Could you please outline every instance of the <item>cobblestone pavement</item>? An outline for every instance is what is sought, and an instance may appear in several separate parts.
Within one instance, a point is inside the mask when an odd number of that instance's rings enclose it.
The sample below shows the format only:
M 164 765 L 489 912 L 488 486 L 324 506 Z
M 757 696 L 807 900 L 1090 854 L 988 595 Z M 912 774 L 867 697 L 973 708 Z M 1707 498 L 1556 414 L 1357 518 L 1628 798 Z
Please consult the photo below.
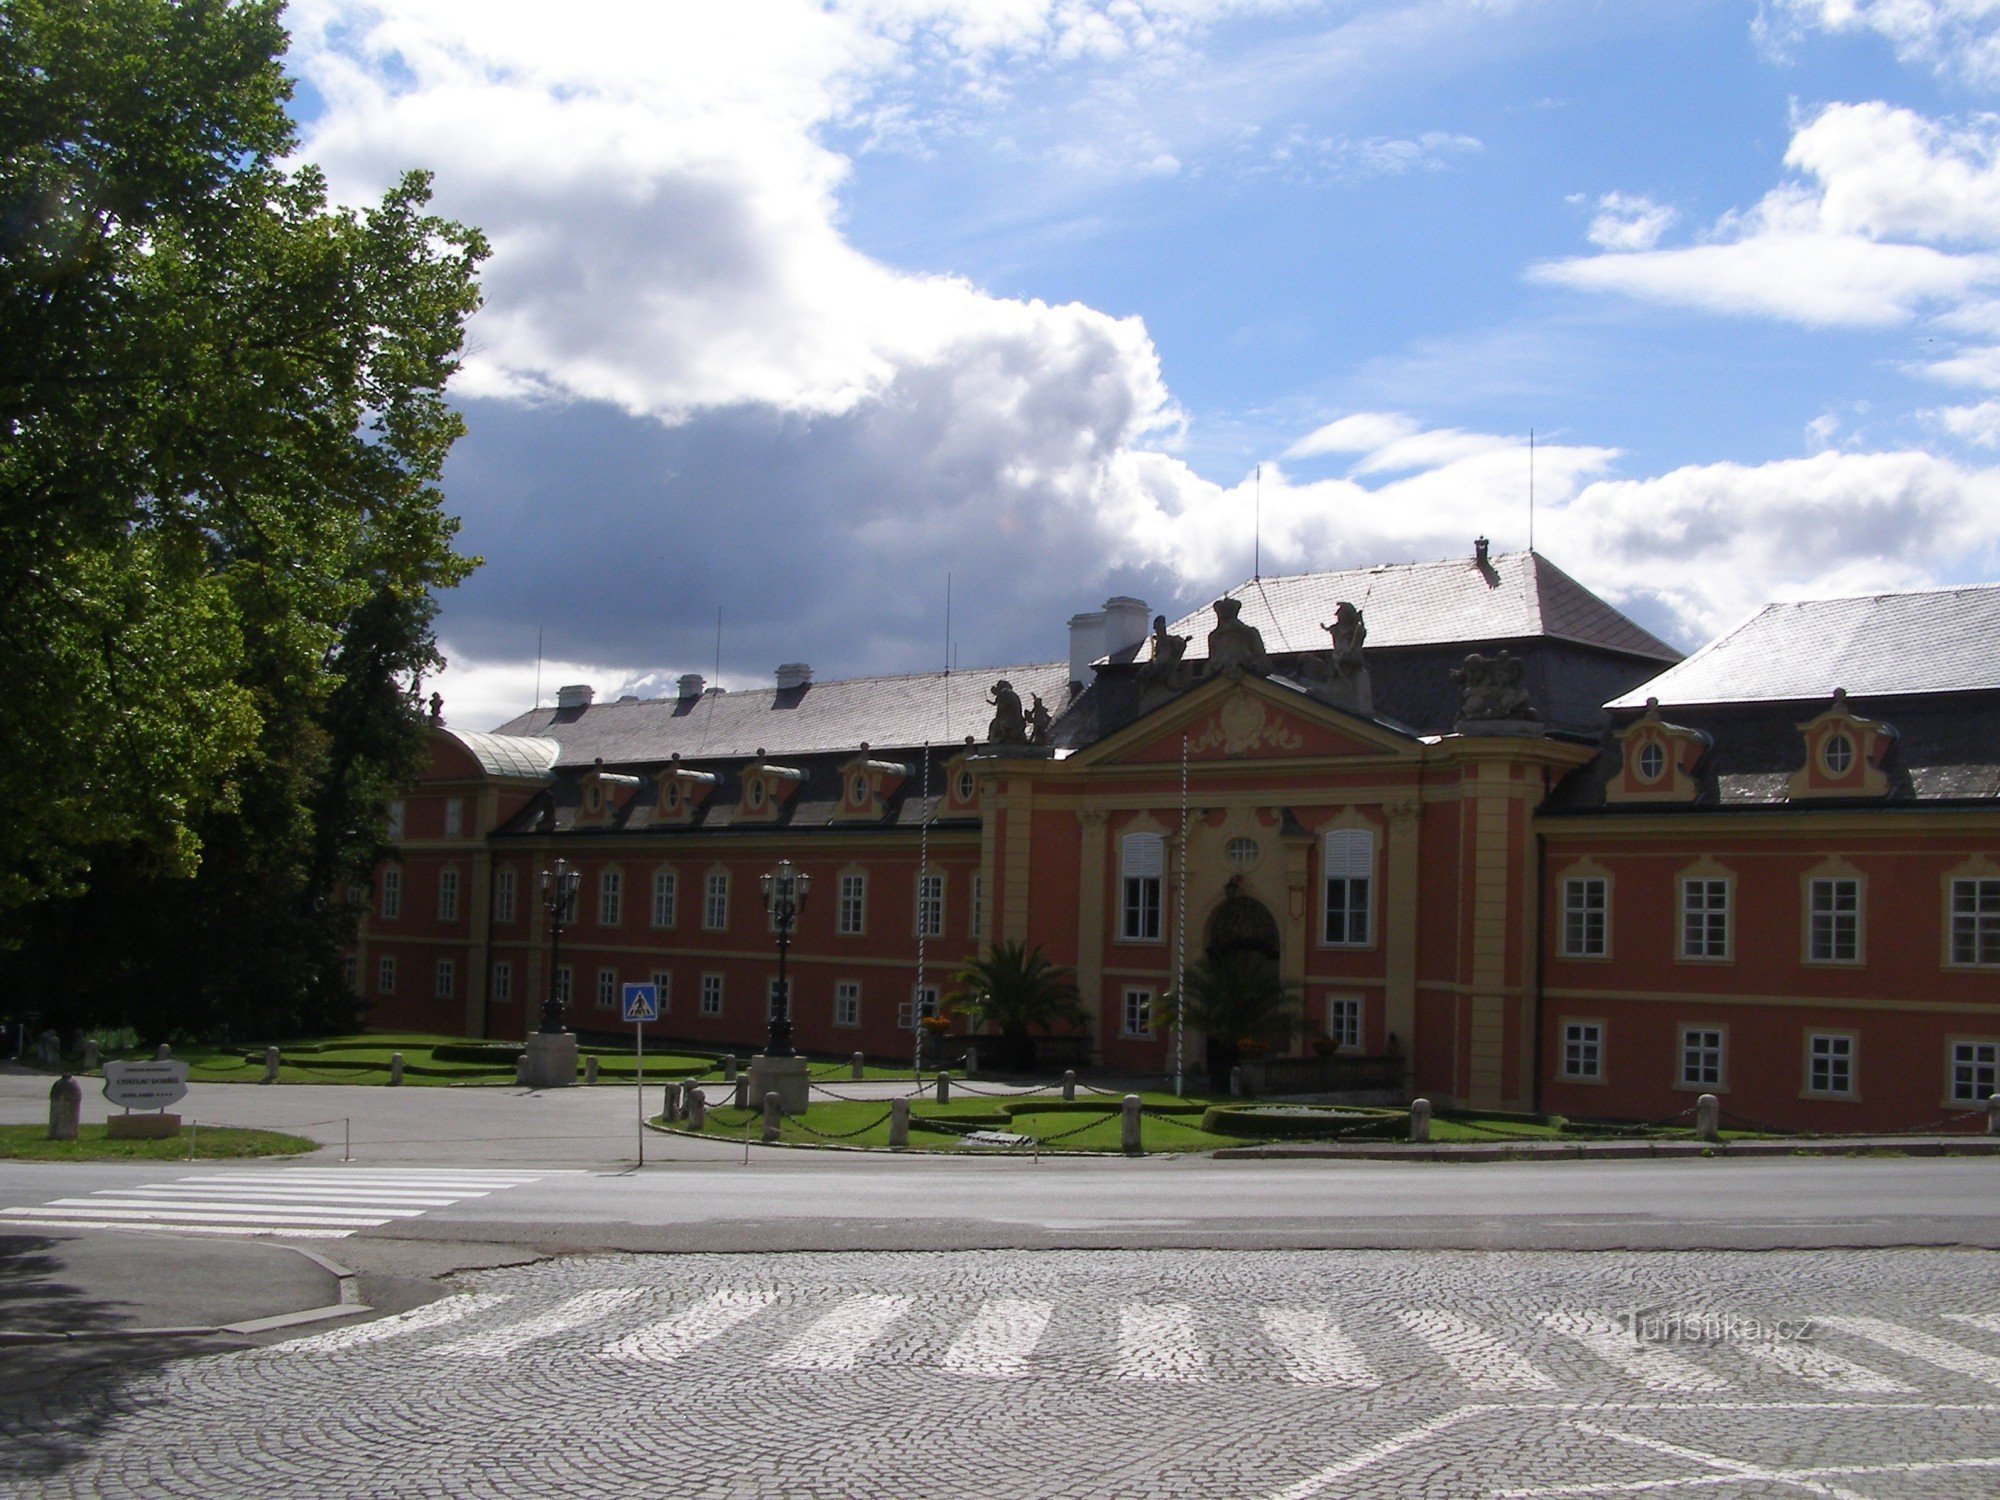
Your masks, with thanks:
M 1979 1251 L 1586 1254 L 1158 1251 L 589 1256 L 463 1275 L 441 1301 L 386 1319 L 122 1375 L 104 1372 L 0 1400 L 0 1493 L 26 1495 L 515 1495 L 1151 1497 L 1666 1496 L 1978 1497 L 2000 1493 L 2000 1257 Z

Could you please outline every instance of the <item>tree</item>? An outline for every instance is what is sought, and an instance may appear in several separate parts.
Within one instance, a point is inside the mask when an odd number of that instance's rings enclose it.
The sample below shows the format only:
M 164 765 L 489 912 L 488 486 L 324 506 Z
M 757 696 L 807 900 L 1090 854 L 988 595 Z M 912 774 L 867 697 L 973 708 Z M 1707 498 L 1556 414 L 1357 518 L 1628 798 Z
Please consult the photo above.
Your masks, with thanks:
M 190 1017 L 250 1007 L 302 1016 L 327 999 L 324 978 L 350 918 L 342 895 L 378 853 L 381 803 L 419 754 L 418 678 L 437 667 L 433 595 L 465 576 L 436 481 L 462 422 L 445 402 L 486 247 L 477 232 L 428 213 L 429 179 L 413 172 L 364 213 L 330 208 L 319 172 L 280 165 L 293 149 L 279 0 L 10 0 L 0 16 L 0 633 L 0 695 L 0 948 L 33 949 L 95 912 L 100 950 L 124 931 L 174 933 L 173 954 L 87 953 L 106 966 L 195 970 L 180 989 Z
M 1038 944 L 1031 949 L 1019 940 L 995 941 L 986 957 L 967 962 L 954 977 L 953 1004 L 997 1025 L 1001 1042 L 998 1066 L 1022 1070 L 1033 1066 L 1034 1053 L 1031 1033 L 1049 1031 L 1058 1023 L 1079 1024 L 1085 1019 L 1071 972 L 1052 964 Z
M 1242 948 L 1213 953 L 1186 971 L 1184 999 L 1169 993 L 1165 1010 L 1170 1023 L 1176 1019 L 1205 1033 L 1206 1063 L 1212 1090 L 1222 1092 L 1228 1089 L 1230 1072 L 1240 1059 L 1245 1042 L 1261 1046 L 1283 1045 L 1298 1026 L 1299 985 L 1282 978 L 1276 960 L 1255 949 Z

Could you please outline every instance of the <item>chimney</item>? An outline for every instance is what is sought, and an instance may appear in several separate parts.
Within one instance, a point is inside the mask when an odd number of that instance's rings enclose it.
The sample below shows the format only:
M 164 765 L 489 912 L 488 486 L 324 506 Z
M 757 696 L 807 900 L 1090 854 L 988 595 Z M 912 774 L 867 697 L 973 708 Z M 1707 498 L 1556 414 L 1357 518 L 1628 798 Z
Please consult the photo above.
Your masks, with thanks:
M 1103 610 L 1104 623 L 1101 655 L 1114 654 L 1135 646 L 1147 638 L 1150 632 L 1150 621 L 1145 601 L 1128 596 L 1114 596 L 1106 601 Z
M 810 684 L 812 679 L 812 669 L 809 664 L 799 662 L 780 664 L 776 670 L 776 685 L 779 691 L 802 688 Z
M 678 698 L 683 701 L 698 699 L 702 696 L 705 685 L 705 678 L 699 673 L 682 674 L 678 679 Z
M 560 710 L 581 709 L 590 705 L 594 696 L 594 689 L 588 684 L 573 684 L 563 686 L 558 689 L 556 706 Z
M 1488 566 L 1489 556 L 1489 539 L 1484 536 L 1480 536 L 1475 539 L 1475 564 L 1483 569 Z
M 1069 622 L 1069 655 L 1070 677 L 1072 684 L 1088 686 L 1094 677 L 1090 665 L 1105 653 L 1103 645 L 1107 617 L 1103 611 L 1073 614 Z

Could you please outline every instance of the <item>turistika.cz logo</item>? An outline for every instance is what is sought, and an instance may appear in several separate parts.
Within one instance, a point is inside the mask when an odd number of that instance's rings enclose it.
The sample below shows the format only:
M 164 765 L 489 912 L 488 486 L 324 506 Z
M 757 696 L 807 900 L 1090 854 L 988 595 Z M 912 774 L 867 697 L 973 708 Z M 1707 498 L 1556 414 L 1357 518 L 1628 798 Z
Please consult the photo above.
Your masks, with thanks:
M 1671 1344 L 1716 1345 L 1810 1342 L 1814 1337 L 1813 1322 L 1807 1318 L 1763 1318 L 1724 1312 L 1658 1308 L 1629 1309 L 1616 1315 L 1621 1328 L 1637 1343 L 1655 1345 Z

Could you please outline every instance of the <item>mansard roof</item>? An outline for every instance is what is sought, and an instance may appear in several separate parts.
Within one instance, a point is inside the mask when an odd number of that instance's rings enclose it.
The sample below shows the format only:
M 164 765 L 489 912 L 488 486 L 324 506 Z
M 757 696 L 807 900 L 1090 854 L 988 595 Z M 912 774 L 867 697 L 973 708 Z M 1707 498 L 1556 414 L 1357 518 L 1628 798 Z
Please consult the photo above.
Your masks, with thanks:
M 1260 629 L 1267 652 L 1324 651 L 1329 641 L 1321 623 L 1332 621 L 1337 603 L 1353 603 L 1365 616 L 1368 649 L 1493 643 L 1541 637 L 1664 662 L 1676 662 L 1682 654 L 1603 601 L 1537 552 L 1531 551 L 1424 563 L 1401 564 L 1250 580 L 1228 592 L 1242 603 L 1242 622 Z M 1211 605 L 1176 620 L 1171 631 L 1190 637 L 1184 659 L 1205 658 L 1208 634 L 1217 622 Z M 1140 646 L 1137 660 L 1150 658 L 1150 643 Z
M 1772 604 L 1659 676 L 1605 704 L 1612 711 L 1643 708 L 1648 697 L 1664 706 L 1815 702 L 1843 688 L 1851 698 L 1894 697 L 2000 689 L 2000 584 Z
M 505 733 L 484 733 L 441 729 L 466 749 L 475 758 L 484 774 L 501 778 L 547 780 L 557 760 L 559 746 L 552 740 Z
M 697 698 L 633 699 L 568 708 L 536 708 L 502 726 L 501 735 L 535 737 L 558 745 L 557 766 L 626 765 L 666 762 L 676 755 L 691 761 L 854 752 L 864 743 L 879 751 L 962 744 L 968 735 L 983 740 L 992 714 L 986 698 L 996 680 L 1009 679 L 1025 705 L 1038 693 L 1052 714 L 1060 714 L 1068 701 L 1068 666 L 1061 662 L 806 683 L 802 686 L 706 693 Z

